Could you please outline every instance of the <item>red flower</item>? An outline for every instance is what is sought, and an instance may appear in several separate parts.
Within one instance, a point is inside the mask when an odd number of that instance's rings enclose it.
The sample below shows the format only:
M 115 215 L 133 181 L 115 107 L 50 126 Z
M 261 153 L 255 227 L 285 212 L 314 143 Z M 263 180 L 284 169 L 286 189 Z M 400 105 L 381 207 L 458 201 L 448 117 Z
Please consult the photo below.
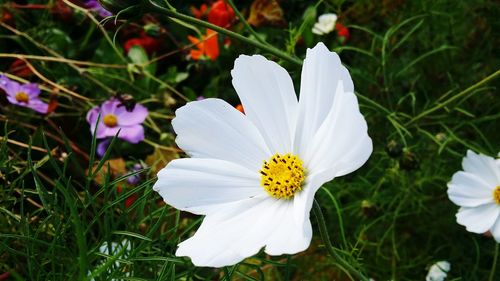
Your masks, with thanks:
M 132 38 L 126 41 L 124 45 L 125 52 L 128 53 L 131 47 L 134 46 L 139 46 L 141 47 L 150 55 L 156 52 L 160 49 L 160 44 L 158 40 L 157 39 L 147 35 L 143 32 L 140 37 L 134 38 Z
M 219 54 L 218 36 L 217 32 L 207 28 L 207 34 L 203 36 L 201 40 L 192 36 L 188 36 L 189 41 L 195 45 L 197 49 L 193 49 L 190 51 L 190 55 L 193 60 L 197 60 L 204 59 L 205 57 L 210 59 L 210 60 L 214 61 L 218 58 Z
M 26 62 L 20 59 L 16 59 L 10 66 L 9 69 L 9 73 L 10 73 L 16 76 L 24 78 L 28 77 L 33 74 L 33 73 L 29 67 L 27 66 Z
M 138 199 L 138 195 L 135 193 L 125 199 L 125 207 L 128 208 Z M 119 194 L 123 192 L 124 190 L 123 191 L 122 187 L 117 187 L 117 190 Z
M 191 12 L 193 15 L 195 17 L 199 19 L 200 19 L 206 15 L 207 11 L 207 6 L 206 4 L 202 4 L 200 7 L 200 9 L 198 9 L 193 6 L 190 7 L 191 11 Z
M 9 25 L 14 26 L 15 26 L 15 21 L 12 14 L 6 9 L 0 9 L 0 22 L 3 22 Z
M 337 22 L 335 28 L 337 31 L 337 35 L 342 38 L 343 38 L 343 42 L 347 41 L 349 39 L 350 35 L 350 33 L 347 27 L 346 27 L 342 24 Z
M 231 6 L 227 4 L 224 0 L 218 0 L 212 5 L 208 14 L 208 21 L 213 24 L 224 28 L 229 27 L 234 20 L 235 18 L 235 13 Z
M 68 24 L 72 23 L 73 13 L 73 9 L 69 6 L 62 1 L 64 0 L 57 0 L 53 5 L 51 9 L 51 13 L 57 18 L 63 22 L 68 23 Z

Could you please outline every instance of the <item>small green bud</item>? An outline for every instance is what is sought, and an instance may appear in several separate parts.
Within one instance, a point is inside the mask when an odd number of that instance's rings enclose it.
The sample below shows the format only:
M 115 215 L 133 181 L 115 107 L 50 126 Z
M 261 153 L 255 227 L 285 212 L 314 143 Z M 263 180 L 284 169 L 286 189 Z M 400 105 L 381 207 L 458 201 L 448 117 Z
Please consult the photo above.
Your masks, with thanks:
M 361 203 L 361 209 L 363 213 L 366 217 L 374 217 L 377 213 L 377 208 L 375 204 L 368 200 L 363 200 Z
M 144 30 L 146 33 L 147 34 L 151 36 L 158 37 L 160 33 L 160 26 L 157 25 L 152 23 L 149 23 L 144 26 Z
M 388 155 L 392 158 L 396 158 L 400 156 L 402 152 L 402 145 L 393 140 L 392 140 L 388 142 L 386 146 L 386 151 Z
M 406 170 L 413 170 L 418 168 L 419 164 L 419 162 L 417 156 L 413 153 L 409 151 L 404 151 L 403 155 L 402 156 L 399 161 L 399 165 L 401 169 Z

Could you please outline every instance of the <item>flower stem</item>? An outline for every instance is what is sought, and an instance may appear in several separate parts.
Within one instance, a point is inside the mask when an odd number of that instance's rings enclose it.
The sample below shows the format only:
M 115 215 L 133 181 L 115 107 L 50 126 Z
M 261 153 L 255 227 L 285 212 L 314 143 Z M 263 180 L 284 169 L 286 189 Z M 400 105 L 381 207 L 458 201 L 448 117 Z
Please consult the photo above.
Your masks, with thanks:
M 405 126 L 407 126 L 428 115 L 433 112 L 442 108 L 446 106 L 452 102 L 461 98 L 465 95 L 474 90 L 494 79 L 498 76 L 500 76 L 500 70 L 498 70 L 486 77 L 480 81 L 457 94 L 445 101 L 421 113 L 415 117 L 405 124 Z
M 151 4 L 149 8 L 156 12 L 187 22 L 191 24 L 208 28 L 235 39 L 256 47 L 262 50 L 266 51 L 275 56 L 282 59 L 294 64 L 301 65 L 303 61 L 270 45 L 264 44 L 256 40 L 251 39 L 237 33 L 210 23 L 178 12 L 164 7 L 152 0 L 147 1 Z
M 332 258 L 334 258 L 339 265 L 344 268 L 357 278 L 363 281 L 368 281 L 368 278 L 361 273 L 345 260 L 337 253 L 337 249 L 333 247 L 330 240 L 324 217 L 319 204 L 316 200 L 314 200 L 313 207 L 313 212 L 317 220 L 319 228 L 321 238 L 328 252 Z
M 499 244 L 497 243 L 495 243 L 495 247 L 494 256 L 492 267 L 490 272 L 489 281 L 493 281 L 495 276 L 495 272 L 497 264 L 499 251 Z
M 227 3 L 231 6 L 234 11 L 236 15 L 240 20 L 248 31 L 257 39 L 260 43 L 268 45 L 268 43 L 263 40 L 259 35 L 250 25 L 245 19 L 243 15 L 241 14 L 232 0 L 227 0 Z

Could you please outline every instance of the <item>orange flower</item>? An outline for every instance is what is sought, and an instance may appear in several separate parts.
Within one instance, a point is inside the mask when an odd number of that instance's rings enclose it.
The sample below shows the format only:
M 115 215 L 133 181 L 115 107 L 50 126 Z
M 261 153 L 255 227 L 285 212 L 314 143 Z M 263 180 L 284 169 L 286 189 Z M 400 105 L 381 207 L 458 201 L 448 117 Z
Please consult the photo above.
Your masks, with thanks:
M 198 60 L 208 58 L 212 61 L 214 61 L 218 58 L 219 54 L 219 50 L 218 37 L 217 32 L 210 29 L 207 29 L 206 35 L 202 36 L 202 41 L 192 36 L 188 36 L 189 41 L 194 44 L 197 49 L 193 49 L 190 51 L 190 55 L 193 60 Z
M 199 19 L 200 19 L 206 15 L 207 11 L 207 6 L 206 4 L 202 4 L 198 10 L 195 6 L 190 6 L 191 14 L 192 12 L 193 16 Z
M 243 107 L 242 104 L 238 104 L 235 108 L 239 111 L 244 114 L 245 112 Z

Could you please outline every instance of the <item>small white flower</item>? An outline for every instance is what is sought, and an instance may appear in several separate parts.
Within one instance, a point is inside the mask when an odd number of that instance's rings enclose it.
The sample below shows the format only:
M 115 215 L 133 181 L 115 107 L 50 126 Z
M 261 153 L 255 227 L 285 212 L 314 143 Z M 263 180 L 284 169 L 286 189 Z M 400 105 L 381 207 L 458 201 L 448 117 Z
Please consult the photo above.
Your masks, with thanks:
M 268 255 L 292 254 L 308 249 L 312 236 L 312 229 L 309 217 L 315 192 L 326 182 L 356 170 L 366 162 L 372 152 L 372 142 L 367 133 L 367 124 L 360 112 L 352 81 L 348 71 L 341 63 L 337 54 L 329 51 L 324 44 L 320 43 L 308 51 L 303 65 L 299 102 L 296 96 L 291 78 L 282 66 L 259 55 L 250 56 L 242 55 L 236 59 L 232 72 L 233 84 L 244 108 L 245 115 L 221 99 L 207 99 L 191 102 L 177 110 L 172 124 L 177 135 L 176 142 L 191 158 L 173 160 L 158 173 L 158 180 L 153 187 L 168 204 L 182 210 L 205 216 L 204 220 L 194 236 L 179 244 L 176 256 L 189 256 L 195 265 L 217 267 L 235 264 L 245 258 L 256 254 L 264 247 Z
M 434 264 L 430 267 L 429 271 L 426 277 L 426 281 L 444 281 L 447 276 L 447 274 L 450 270 L 450 263 L 446 261 L 439 261 Z
M 322 35 L 327 34 L 331 32 L 335 29 L 335 25 L 337 20 L 337 15 L 332 13 L 329 13 L 319 16 L 318 21 L 314 25 L 312 29 L 313 34 Z
M 448 195 L 451 201 L 460 207 L 456 216 L 458 223 L 465 226 L 468 231 L 481 234 L 490 231 L 497 242 L 500 242 L 500 159 L 496 159 L 484 155 L 478 154 L 468 150 L 467 154 L 462 163 L 463 171 L 456 172 L 448 184 Z

